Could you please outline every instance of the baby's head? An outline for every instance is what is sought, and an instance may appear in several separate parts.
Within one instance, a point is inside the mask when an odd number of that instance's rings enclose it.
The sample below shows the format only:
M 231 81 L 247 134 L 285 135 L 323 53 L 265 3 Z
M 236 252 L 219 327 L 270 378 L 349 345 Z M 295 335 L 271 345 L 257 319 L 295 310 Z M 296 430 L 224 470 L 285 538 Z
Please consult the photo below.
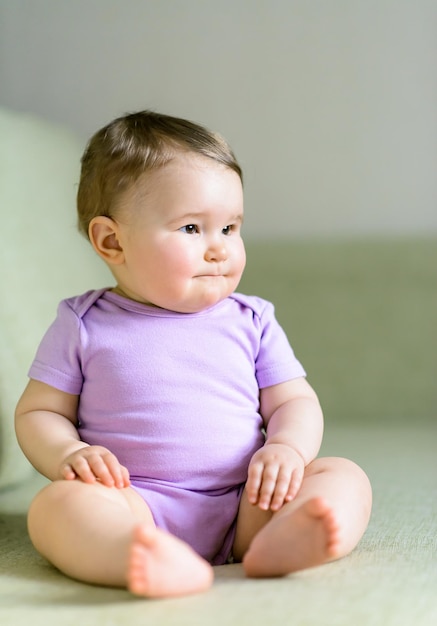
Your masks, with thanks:
M 117 282 L 116 291 L 129 299 L 182 313 L 197 312 L 214 305 L 229 296 L 239 283 L 245 264 L 245 252 L 240 230 L 243 218 L 242 172 L 229 146 L 221 137 L 194 123 L 181 119 L 144 111 L 117 119 L 95 134 L 88 145 L 82 160 L 82 170 L 78 193 L 79 229 L 88 236 L 95 251 L 107 263 Z
M 77 198 L 78 220 L 79 230 L 88 238 L 90 221 L 97 216 L 113 217 L 122 195 L 144 174 L 164 166 L 181 153 L 193 153 L 213 160 L 235 171 L 242 181 L 242 171 L 230 147 L 222 137 L 202 126 L 187 120 L 145 110 L 119 117 L 98 131 L 90 140 L 82 158 L 82 166 Z

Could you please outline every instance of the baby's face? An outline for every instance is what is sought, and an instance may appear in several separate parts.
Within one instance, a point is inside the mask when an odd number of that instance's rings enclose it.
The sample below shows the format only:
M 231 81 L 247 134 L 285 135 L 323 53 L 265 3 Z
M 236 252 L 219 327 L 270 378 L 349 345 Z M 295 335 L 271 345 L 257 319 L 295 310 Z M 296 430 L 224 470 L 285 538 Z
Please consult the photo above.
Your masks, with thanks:
M 119 242 L 124 252 L 124 263 L 115 270 L 119 289 L 129 298 L 178 312 L 197 312 L 212 306 L 228 296 L 236 289 L 245 266 L 245 251 L 240 232 L 243 218 L 243 196 L 241 180 L 236 172 L 208 158 L 193 154 L 181 154 L 164 167 L 146 174 L 123 198 L 123 207 L 118 220 Z

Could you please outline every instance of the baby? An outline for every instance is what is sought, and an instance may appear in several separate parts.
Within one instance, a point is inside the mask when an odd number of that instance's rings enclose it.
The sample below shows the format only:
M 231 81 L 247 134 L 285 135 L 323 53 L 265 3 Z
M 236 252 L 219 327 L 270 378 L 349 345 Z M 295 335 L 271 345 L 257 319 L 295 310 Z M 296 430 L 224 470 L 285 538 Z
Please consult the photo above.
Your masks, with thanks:
M 213 565 L 240 561 L 249 577 L 281 576 L 339 558 L 353 550 L 367 527 L 371 509 L 371 489 L 365 473 L 351 461 L 341 458 L 318 458 L 324 423 L 318 400 L 274 315 L 272 304 L 260 298 L 235 293 L 246 263 L 241 231 L 243 216 L 242 172 L 231 149 L 220 136 L 186 120 L 146 111 L 122 116 L 94 134 L 84 154 L 78 193 L 79 227 L 114 275 L 115 286 L 91 291 L 61 302 L 57 316 L 41 343 L 29 373 L 30 380 L 16 409 L 16 433 L 23 451 L 35 468 L 52 481 L 35 498 L 29 509 L 29 534 L 36 549 L 62 572 L 79 580 L 100 585 L 119 586 L 146 597 L 168 597 L 204 591 L 213 583 Z

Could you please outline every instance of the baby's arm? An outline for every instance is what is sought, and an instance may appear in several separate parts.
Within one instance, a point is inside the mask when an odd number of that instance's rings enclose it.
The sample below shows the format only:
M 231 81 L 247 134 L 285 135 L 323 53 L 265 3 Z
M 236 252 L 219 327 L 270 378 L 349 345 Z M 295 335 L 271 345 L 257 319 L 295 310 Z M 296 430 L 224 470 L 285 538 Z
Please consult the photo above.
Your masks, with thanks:
M 265 445 L 253 456 L 249 466 L 247 483 L 246 487 L 249 501 L 264 510 L 278 510 L 286 502 L 294 498 L 300 488 L 305 467 L 317 456 L 321 444 L 323 431 L 323 416 L 318 399 L 314 391 L 303 377 L 260 390 L 260 409 L 265 423 L 267 436 Z
M 70 480 L 79 478 L 85 482 L 94 482 L 98 480 L 108 486 L 124 487 L 129 485 L 129 477 L 127 469 L 123 467 L 108 449 L 98 446 L 91 446 L 80 440 L 77 428 L 77 416 L 78 396 L 65 393 L 38 381 L 31 380 L 19 401 L 15 415 L 15 425 L 18 441 L 26 457 L 39 472 L 51 480 L 65 479 Z

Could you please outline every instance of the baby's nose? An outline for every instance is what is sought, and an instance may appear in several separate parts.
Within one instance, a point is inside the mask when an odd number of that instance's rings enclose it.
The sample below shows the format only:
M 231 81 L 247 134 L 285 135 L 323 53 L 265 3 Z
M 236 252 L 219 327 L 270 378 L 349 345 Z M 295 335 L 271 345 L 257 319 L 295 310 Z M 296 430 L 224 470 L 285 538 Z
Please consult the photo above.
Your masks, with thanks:
M 213 262 L 213 261 L 217 262 L 226 260 L 228 255 L 226 246 L 223 241 L 214 241 L 210 243 L 205 254 L 205 258 L 209 261 Z

